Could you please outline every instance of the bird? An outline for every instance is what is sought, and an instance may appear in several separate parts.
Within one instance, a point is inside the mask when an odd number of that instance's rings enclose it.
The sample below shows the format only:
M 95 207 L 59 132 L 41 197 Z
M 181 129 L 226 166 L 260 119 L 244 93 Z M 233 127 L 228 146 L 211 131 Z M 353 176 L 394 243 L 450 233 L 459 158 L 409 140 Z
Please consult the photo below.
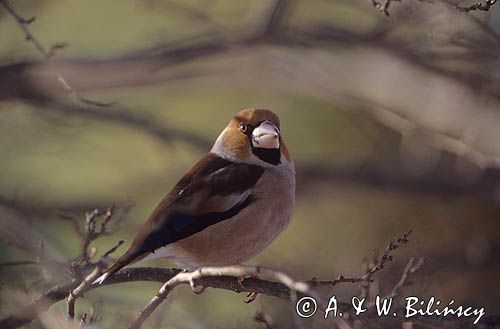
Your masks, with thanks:
M 194 270 L 203 266 L 215 266 L 238 265 L 257 255 L 270 244 L 287 226 L 292 218 L 295 205 L 295 170 L 293 161 L 282 137 L 279 117 L 273 112 L 267 109 L 249 108 L 237 113 L 219 135 L 208 154 L 204 156 L 185 174 L 155 208 L 139 231 L 128 250 L 95 280 L 92 284 L 100 284 L 122 268 L 142 260 L 165 258 L 186 270 Z

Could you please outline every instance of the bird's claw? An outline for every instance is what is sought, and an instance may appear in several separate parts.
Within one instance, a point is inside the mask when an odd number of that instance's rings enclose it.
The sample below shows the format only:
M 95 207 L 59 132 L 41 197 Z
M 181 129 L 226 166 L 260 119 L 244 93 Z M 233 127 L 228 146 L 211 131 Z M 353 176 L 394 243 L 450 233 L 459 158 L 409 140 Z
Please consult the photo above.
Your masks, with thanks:
M 243 301 L 248 304 L 253 302 L 257 298 L 258 294 L 257 292 L 251 292 L 245 297 L 247 298 Z
M 243 288 L 243 282 L 246 278 L 244 275 L 243 277 L 239 277 L 237 278 L 238 286 L 241 288 Z
M 257 275 L 255 274 L 251 274 L 247 275 L 241 276 L 237 278 L 239 287 L 242 288 L 244 288 L 243 283 L 245 280 L 253 278 L 257 278 Z
M 198 285 L 193 281 L 195 280 L 190 280 L 190 284 L 191 288 L 195 294 L 200 294 L 204 292 L 206 288 L 207 287 L 202 285 Z

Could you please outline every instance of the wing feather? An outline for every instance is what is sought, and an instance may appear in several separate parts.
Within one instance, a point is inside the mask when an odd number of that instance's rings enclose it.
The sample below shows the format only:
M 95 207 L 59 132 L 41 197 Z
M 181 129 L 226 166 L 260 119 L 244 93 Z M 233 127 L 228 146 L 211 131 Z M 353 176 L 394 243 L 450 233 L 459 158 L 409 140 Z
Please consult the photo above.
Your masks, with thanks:
M 152 252 L 166 245 L 185 238 L 221 221 L 229 220 L 255 200 L 252 190 L 264 172 L 264 168 L 259 166 L 233 162 L 222 158 L 214 154 L 210 153 L 196 164 L 175 186 L 169 194 L 162 200 L 149 217 L 127 252 L 114 263 L 96 282 L 101 282 L 121 268 L 143 258 Z

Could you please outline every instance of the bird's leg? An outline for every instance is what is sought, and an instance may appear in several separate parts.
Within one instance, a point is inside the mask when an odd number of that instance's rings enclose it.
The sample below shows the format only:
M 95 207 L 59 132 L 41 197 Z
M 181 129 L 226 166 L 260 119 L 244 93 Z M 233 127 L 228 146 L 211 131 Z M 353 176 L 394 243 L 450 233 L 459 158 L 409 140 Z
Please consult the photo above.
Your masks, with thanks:
M 244 288 L 243 283 L 244 280 L 250 277 L 248 276 L 241 276 L 237 278 L 237 281 L 240 288 Z
M 243 283 L 244 280 L 254 278 L 258 278 L 259 268 L 260 267 L 256 267 L 256 269 L 254 273 L 250 273 L 245 275 L 240 276 L 237 278 L 238 282 L 238 285 L 242 288 L 244 288 Z M 240 266 L 245 266 L 242 264 L 237 264 Z
M 257 292 L 251 292 L 245 297 L 247 298 L 243 301 L 248 304 L 252 302 L 257 298 L 258 294 Z
M 258 275 L 259 269 L 257 266 L 257 269 L 255 273 L 250 274 L 238 277 L 238 285 L 243 289 L 244 289 L 243 282 L 244 280 L 254 278 L 258 278 Z M 243 301 L 246 303 L 250 303 L 254 301 L 258 295 L 259 294 L 255 292 L 251 292 L 245 297 L 247 298 Z
M 202 270 L 199 268 L 193 271 L 194 270 L 187 268 L 183 268 L 185 269 L 182 269 L 181 273 L 185 273 L 192 272 L 191 274 L 192 274 L 189 279 L 189 283 L 191 288 L 195 294 L 200 294 L 204 292 L 206 288 L 205 286 L 201 285 L 195 283 L 195 279 L 196 273 L 201 274 L 197 272 L 199 272 Z

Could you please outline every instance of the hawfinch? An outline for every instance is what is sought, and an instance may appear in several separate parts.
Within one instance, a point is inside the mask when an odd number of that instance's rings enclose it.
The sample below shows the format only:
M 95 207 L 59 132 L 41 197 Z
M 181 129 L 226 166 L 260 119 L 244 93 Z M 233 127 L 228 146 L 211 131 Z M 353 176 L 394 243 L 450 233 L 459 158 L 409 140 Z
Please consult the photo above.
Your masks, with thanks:
M 163 199 L 149 217 L 128 250 L 93 283 L 100 283 L 123 267 L 144 259 L 165 257 L 184 269 L 193 269 L 206 265 L 234 265 L 242 263 L 256 255 L 272 242 L 287 225 L 291 219 L 295 203 L 295 172 L 293 163 L 281 136 L 279 118 L 273 112 L 263 109 L 247 109 L 237 113 L 218 137 L 210 152 L 195 164 Z

